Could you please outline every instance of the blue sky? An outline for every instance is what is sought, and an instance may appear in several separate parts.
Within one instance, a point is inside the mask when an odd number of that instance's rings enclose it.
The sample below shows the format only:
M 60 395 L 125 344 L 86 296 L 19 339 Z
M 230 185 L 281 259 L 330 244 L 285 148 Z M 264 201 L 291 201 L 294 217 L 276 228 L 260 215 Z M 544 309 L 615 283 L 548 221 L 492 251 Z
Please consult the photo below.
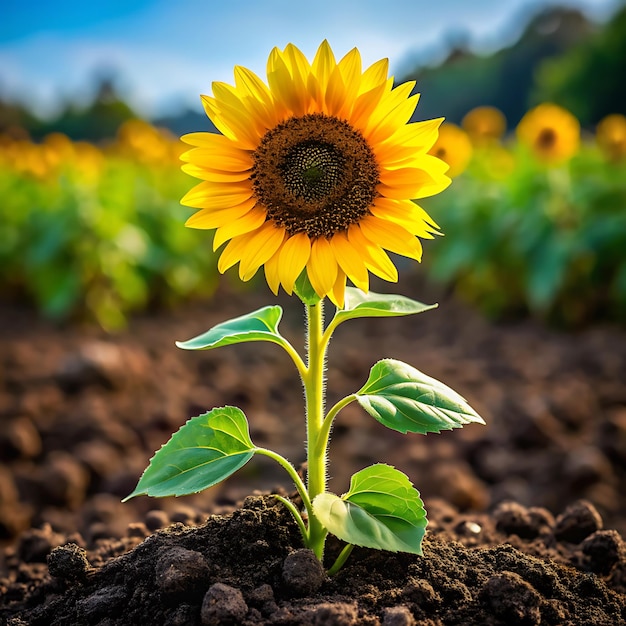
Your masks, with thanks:
M 443 42 L 452 35 L 466 34 L 472 44 L 484 48 L 497 46 L 516 37 L 530 8 L 558 3 L 550 0 L 318 0 L 303 2 L 296 0 L 121 0 L 82 2 L 66 0 L 4 0 L 0 28 L 0 97 L 24 101 L 39 113 L 50 113 L 65 99 L 88 98 L 91 79 L 97 72 L 115 71 L 127 99 L 145 115 L 165 114 L 183 105 L 200 109 L 198 94 L 210 92 L 212 80 L 232 82 L 232 65 L 245 65 L 263 76 L 266 58 L 272 47 L 294 43 L 310 57 L 323 39 L 327 37 L 338 57 L 357 45 L 367 65 L 382 57 L 390 57 L 392 71 L 400 74 L 410 58 L 434 59 L 445 47 Z M 566 0 L 568 5 L 583 7 L 589 16 L 604 20 L 619 4 L 619 0 Z

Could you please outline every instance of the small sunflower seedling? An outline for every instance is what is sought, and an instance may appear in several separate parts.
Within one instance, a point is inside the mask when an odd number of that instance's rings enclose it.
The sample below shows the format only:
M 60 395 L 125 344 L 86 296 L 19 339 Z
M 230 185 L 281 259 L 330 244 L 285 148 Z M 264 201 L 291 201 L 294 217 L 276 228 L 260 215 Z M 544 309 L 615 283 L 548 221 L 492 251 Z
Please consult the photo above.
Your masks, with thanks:
M 323 41 L 311 63 L 294 45 L 270 52 L 266 83 L 246 68 L 235 67 L 235 85 L 213 83 L 213 97 L 203 96 L 204 109 L 221 134 L 198 132 L 182 137 L 192 148 L 183 155 L 185 172 L 203 180 L 183 198 L 182 204 L 201 209 L 186 222 L 189 227 L 214 230 L 214 249 L 225 244 L 217 266 L 221 273 L 238 263 L 241 281 L 250 280 L 262 266 L 270 289 L 277 294 L 280 287 L 303 300 L 306 314 L 306 355 L 302 356 L 279 332 L 282 307 L 269 306 L 220 324 L 201 335 L 178 344 L 182 349 L 205 350 L 251 341 L 268 341 L 282 347 L 292 360 L 302 380 L 305 397 L 307 474 L 305 483 L 291 463 L 276 452 L 256 446 L 251 439 L 246 415 L 237 407 L 223 406 L 189 420 L 152 458 L 131 496 L 179 496 L 199 492 L 227 478 L 258 454 L 272 458 L 285 469 L 293 481 L 305 508 L 302 512 L 288 499 L 276 496 L 296 518 L 304 543 L 323 561 L 325 541 L 329 532 L 347 544 L 328 572 L 335 573 L 355 546 L 420 554 L 427 521 L 421 497 L 406 475 L 387 464 L 375 464 L 352 475 L 348 492 L 340 496 L 327 491 L 327 453 L 331 428 L 343 407 L 356 402 L 379 423 L 402 433 L 440 432 L 483 420 L 456 392 L 405 363 L 387 358 L 375 364 L 363 386 L 325 410 L 325 364 L 329 341 L 337 326 L 353 318 L 409 316 L 435 308 L 402 296 L 369 292 L 369 273 L 394 283 L 399 276 L 387 250 L 419 261 L 423 252 L 419 238 L 433 238 L 439 227 L 414 200 L 437 194 L 448 186 L 447 164 L 428 153 L 437 139 L 441 119 L 408 124 L 417 103 L 413 81 L 394 88 L 385 58 L 362 71 L 359 50 L 353 49 L 337 63 L 329 44 Z M 323 315 L 326 298 L 335 305 L 335 313 L 326 325 Z

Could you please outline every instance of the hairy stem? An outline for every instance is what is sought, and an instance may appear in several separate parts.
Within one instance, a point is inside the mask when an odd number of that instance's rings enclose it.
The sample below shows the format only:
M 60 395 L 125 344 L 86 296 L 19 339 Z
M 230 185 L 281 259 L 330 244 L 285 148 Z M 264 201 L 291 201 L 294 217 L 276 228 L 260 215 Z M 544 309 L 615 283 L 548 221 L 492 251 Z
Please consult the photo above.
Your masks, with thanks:
M 323 421 L 320 431 L 320 436 L 318 442 L 319 447 L 325 451 L 327 450 L 332 423 L 339 412 L 346 406 L 355 400 L 357 395 L 352 394 L 347 396 L 335 404 L 328 412 Z
M 326 344 L 323 340 L 323 299 L 319 303 L 311 305 L 305 305 L 307 314 L 307 338 L 308 366 L 306 374 L 303 378 L 306 404 L 307 440 L 307 486 L 309 499 L 311 503 L 317 495 L 326 492 L 326 447 L 323 434 L 325 381 L 324 373 Z M 309 515 L 309 546 L 321 561 L 323 557 L 324 547 L 327 531 L 321 523 L 314 515 Z
M 266 456 L 274 460 L 282 466 L 287 471 L 295 485 L 298 492 L 303 501 L 304 506 L 307 512 L 308 517 L 311 518 L 313 514 L 312 509 L 311 500 L 308 495 L 307 490 L 302 480 L 293 466 L 290 462 L 279 454 L 268 449 L 258 447 L 254 449 L 254 453 Z

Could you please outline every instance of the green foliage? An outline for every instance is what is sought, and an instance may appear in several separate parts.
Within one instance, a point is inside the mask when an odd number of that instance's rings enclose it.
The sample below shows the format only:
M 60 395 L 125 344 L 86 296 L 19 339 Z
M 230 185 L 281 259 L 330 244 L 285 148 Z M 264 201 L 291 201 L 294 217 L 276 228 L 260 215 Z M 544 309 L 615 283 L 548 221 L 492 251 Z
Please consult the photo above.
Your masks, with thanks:
M 157 497 L 189 495 L 208 488 L 220 482 L 245 465 L 254 456 L 255 448 L 250 439 L 247 420 L 243 412 L 235 407 L 227 406 L 213 409 L 209 412 L 188 420 L 152 458 L 133 492 L 124 501 L 139 495 L 148 495 Z
M 451 430 L 472 422 L 484 424 L 483 420 L 460 395 L 442 383 L 424 374 L 406 363 L 391 359 L 384 359 L 373 365 L 367 382 L 355 395 L 358 402 L 367 413 L 389 428 L 404 433 L 408 432 L 425 434 L 431 432 L 439 433 L 443 430 Z
M 427 523 L 425 510 L 419 494 L 405 474 L 386 464 L 377 464 L 357 472 L 352 477 L 349 491 L 341 497 L 328 493 L 319 494 L 313 501 L 314 513 L 331 533 L 350 544 L 395 552 L 399 551 L 422 555 L 421 545 Z
M 303 270 L 297 279 L 294 286 L 294 291 L 304 304 L 310 305 L 314 305 L 320 302 L 320 298 L 311 284 L 306 270 Z
M 419 554 L 427 522 L 421 497 L 406 476 L 392 467 L 380 463 L 353 475 L 349 492 L 341 498 L 326 491 L 325 461 L 332 423 L 343 407 L 355 400 L 371 415 L 390 428 L 403 433 L 412 432 L 426 433 L 455 428 L 471 422 L 485 423 L 460 396 L 444 385 L 402 362 L 386 359 L 374 365 L 368 380 L 361 390 L 341 400 L 325 414 L 323 362 L 332 331 L 343 321 L 366 316 L 385 317 L 416 314 L 434 307 L 395 295 L 365 294 L 348 287 L 344 306 L 324 330 L 321 304 L 307 304 L 307 365 L 292 346 L 277 332 L 283 309 L 278 306 L 268 306 L 217 325 L 205 333 L 178 345 L 183 349 L 202 350 L 253 341 L 269 341 L 282 346 L 292 358 L 300 374 L 305 393 L 307 428 L 307 486 L 289 461 L 269 449 L 255 447 L 251 440 L 245 415 L 235 407 L 223 407 L 189 420 L 153 457 L 135 489 L 126 499 L 140 495 L 163 496 L 192 494 L 214 485 L 228 477 L 247 463 L 254 454 L 264 455 L 278 462 L 292 478 L 307 514 L 307 522 L 293 502 L 281 496 L 276 496 L 294 516 L 306 545 L 323 561 L 325 539 L 330 532 L 348 543 L 328 572 L 335 573 L 341 567 L 354 545 Z
M 617 77 L 626 75 L 626 7 L 622 7 L 605 26 L 592 37 L 554 58 L 546 60 L 538 69 L 533 97 L 534 102 L 549 101 L 555 102 L 568 109 L 578 117 L 583 125 L 590 126 L 598 122 L 607 115 L 618 112 L 626 113 L 626 83 Z
M 434 243 L 426 242 L 424 260 L 428 274 L 437 282 L 454 286 L 458 294 L 491 317 L 499 319 L 531 314 L 556 326 L 572 327 L 598 320 L 624 321 L 626 313 L 626 254 L 626 161 L 610 163 L 594 147 L 585 147 L 569 163 L 549 169 L 518 149 L 514 154 L 515 168 L 507 178 L 490 179 L 483 170 L 488 170 L 488 155 L 478 153 L 475 157 L 472 170 L 455 180 L 451 188 L 440 197 L 431 199 L 427 207 L 444 232 L 445 239 Z
M 423 95 L 416 113 L 421 120 L 443 116 L 450 122 L 460 123 L 464 115 L 472 108 L 483 105 L 495 106 L 503 112 L 510 124 L 516 125 L 530 105 L 537 71 L 544 62 L 574 49 L 587 41 L 593 28 L 580 10 L 558 7 L 552 7 L 531 15 L 518 40 L 512 44 L 489 55 L 472 52 L 463 42 L 456 44 L 452 40 L 452 50 L 443 63 L 432 67 L 417 67 L 403 74 L 401 81 L 416 80 L 418 89 Z M 594 96 L 592 92 L 587 91 L 586 97 Z
M 30 299 L 45 314 L 53 318 L 82 317 L 93 318 L 106 329 L 114 329 L 124 325 L 128 313 L 154 304 L 169 305 L 190 297 L 211 294 L 217 285 L 216 261 L 204 234 L 182 227 L 185 216 L 179 200 L 188 188 L 188 180 L 174 161 L 159 165 L 142 163 L 128 156 L 95 154 L 93 164 L 87 161 L 62 163 L 58 169 L 38 175 L 30 171 L 0 167 L 0 193 L 3 200 L 0 206 L 0 288 L 4 296 Z
M 282 315 L 282 308 L 277 305 L 264 307 L 253 312 L 219 324 L 208 331 L 190 340 L 176 343 L 179 348 L 191 350 L 205 350 L 233 344 L 254 341 L 267 341 L 283 345 L 284 340 L 278 331 L 278 325 Z
M 390 294 L 380 294 L 373 292 L 365 293 L 358 289 L 346 286 L 344 308 L 337 310 L 332 324 L 336 325 L 350 319 L 365 317 L 395 317 L 415 314 L 434 309 L 437 305 L 427 305 L 400 295 Z

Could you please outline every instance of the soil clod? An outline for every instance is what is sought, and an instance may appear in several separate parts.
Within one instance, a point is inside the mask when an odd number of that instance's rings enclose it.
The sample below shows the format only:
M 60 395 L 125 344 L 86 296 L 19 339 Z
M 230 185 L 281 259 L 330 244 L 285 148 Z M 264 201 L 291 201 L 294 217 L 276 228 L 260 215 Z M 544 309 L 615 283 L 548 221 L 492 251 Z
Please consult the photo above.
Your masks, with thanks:
M 282 579 L 288 592 L 294 596 L 303 596 L 310 595 L 316 592 L 322 584 L 325 578 L 325 573 L 322 565 L 311 550 L 307 549 L 301 549 L 293 552 L 287 556 L 283 564 L 282 575 Z
M 222 583 L 215 583 L 209 588 L 204 597 L 201 609 L 201 618 L 203 626 L 217 626 L 229 624 L 239 624 L 244 618 L 248 610 L 247 605 L 240 590 Z

